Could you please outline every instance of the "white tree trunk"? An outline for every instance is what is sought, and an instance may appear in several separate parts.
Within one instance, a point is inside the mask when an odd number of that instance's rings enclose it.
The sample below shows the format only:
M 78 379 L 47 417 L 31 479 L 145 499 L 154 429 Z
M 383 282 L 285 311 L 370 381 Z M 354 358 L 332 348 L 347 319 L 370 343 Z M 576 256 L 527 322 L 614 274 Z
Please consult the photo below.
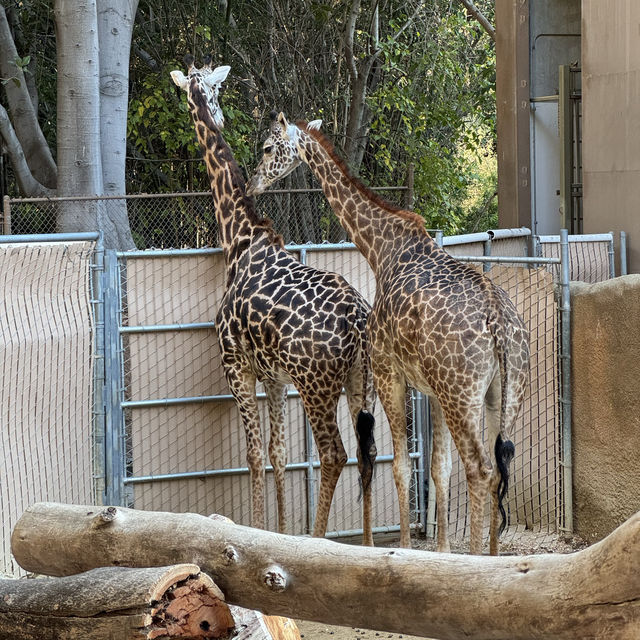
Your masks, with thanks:
M 126 142 L 126 117 L 128 69 L 133 17 L 128 12 L 135 9 L 135 2 L 124 0 L 100 3 L 102 27 L 99 29 L 97 0 L 55 0 L 56 33 L 58 56 L 58 185 L 58 196 L 101 196 L 106 194 L 103 158 L 108 158 L 106 178 L 110 189 L 118 195 L 124 194 L 124 169 Z M 124 201 L 87 200 L 79 201 L 61 202 L 57 220 L 59 232 L 103 230 L 105 247 L 117 249 L 135 249 L 131 234 Z M 100 33 L 107 41 L 101 53 Z M 106 70 L 100 69 L 103 58 Z
M 58 73 L 57 96 L 57 138 L 58 196 L 90 196 L 103 194 L 100 127 L 99 60 L 99 45 L 97 27 L 97 9 L 95 0 L 55 0 L 55 11 Z M 93 231 L 102 228 L 104 212 L 98 201 L 61 202 L 57 222 L 59 232 Z
M 126 140 L 127 128 L 129 62 L 132 33 L 138 0 L 97 0 L 97 13 L 100 54 L 100 128 L 104 195 L 125 195 Z M 129 226 L 126 201 L 118 199 L 106 201 L 104 228 L 105 236 L 114 236 L 116 241 L 112 242 L 107 239 L 107 246 L 114 245 L 121 249 L 135 249 Z
M 345 545 L 321 539 L 287 536 L 240 526 L 194 514 L 157 513 L 120 508 L 37 503 L 26 510 L 14 528 L 11 544 L 15 559 L 27 570 L 54 575 L 66 575 L 100 566 L 152 566 L 194 561 L 216 581 L 230 603 L 265 612 L 335 624 L 377 629 L 446 640 L 530 640 L 637 639 L 640 626 L 640 512 L 604 540 L 580 552 L 564 555 L 484 557 Z

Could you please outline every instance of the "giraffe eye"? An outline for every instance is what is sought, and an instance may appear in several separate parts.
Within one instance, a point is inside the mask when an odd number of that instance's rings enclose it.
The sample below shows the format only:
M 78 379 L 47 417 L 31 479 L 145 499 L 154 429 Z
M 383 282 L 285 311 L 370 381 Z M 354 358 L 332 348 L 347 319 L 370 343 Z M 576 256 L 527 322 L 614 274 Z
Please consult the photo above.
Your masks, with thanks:
M 265 154 L 269 154 L 272 152 L 273 148 L 270 144 L 269 146 L 264 147 L 264 152 Z

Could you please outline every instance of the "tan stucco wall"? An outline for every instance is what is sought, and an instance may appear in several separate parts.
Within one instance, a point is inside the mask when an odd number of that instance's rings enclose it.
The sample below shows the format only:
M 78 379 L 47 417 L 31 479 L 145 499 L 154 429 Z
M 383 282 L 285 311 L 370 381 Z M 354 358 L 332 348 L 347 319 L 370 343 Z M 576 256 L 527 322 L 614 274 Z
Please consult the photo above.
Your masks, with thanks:
M 574 503 L 574 531 L 589 541 L 602 538 L 640 509 L 640 275 L 635 274 L 595 284 L 571 283 L 572 307 L 572 404 Z
M 604 2 L 600 0 L 582 0 L 583 169 L 584 201 L 584 233 L 592 233 L 623 230 L 629 234 L 629 273 L 640 273 L 640 216 L 637 211 L 640 200 L 640 2 L 636 0 L 619 0 Z

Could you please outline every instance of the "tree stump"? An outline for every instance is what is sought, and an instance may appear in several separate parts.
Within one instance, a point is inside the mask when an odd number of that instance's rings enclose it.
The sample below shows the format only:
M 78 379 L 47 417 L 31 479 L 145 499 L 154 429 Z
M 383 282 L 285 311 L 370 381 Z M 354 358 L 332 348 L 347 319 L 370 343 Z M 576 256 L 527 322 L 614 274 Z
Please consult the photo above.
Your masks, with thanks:
M 111 507 L 106 508 L 39 503 L 27 509 L 14 528 L 11 547 L 16 560 L 27 570 L 54 575 L 67 575 L 98 566 L 152 566 L 188 561 L 196 562 L 218 583 L 229 603 L 269 613 L 339 625 L 361 627 L 447 640 L 528 640 L 533 639 L 576 640 L 596 639 L 637 640 L 640 627 L 640 512 L 599 543 L 574 554 L 490 557 L 447 554 L 401 549 L 355 547 L 321 539 L 288 536 L 239 526 L 193 514 L 158 513 Z

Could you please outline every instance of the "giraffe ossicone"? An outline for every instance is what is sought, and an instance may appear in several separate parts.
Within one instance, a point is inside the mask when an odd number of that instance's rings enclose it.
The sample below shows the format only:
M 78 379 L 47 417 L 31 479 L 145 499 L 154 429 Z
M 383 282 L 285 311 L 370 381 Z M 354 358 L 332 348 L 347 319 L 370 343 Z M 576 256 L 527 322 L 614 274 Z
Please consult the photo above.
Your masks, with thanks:
M 430 395 L 434 431 L 431 470 L 436 490 L 438 551 L 448 551 L 448 495 L 451 466 L 451 437 L 455 442 L 465 470 L 470 501 L 470 553 L 479 554 L 482 549 L 483 510 L 488 492 L 491 496 L 490 553 L 498 553 L 498 537 L 507 522 L 503 502 L 508 486 L 510 462 L 515 450 L 509 437 L 522 404 L 529 375 L 528 330 L 506 293 L 478 270 L 453 258 L 430 238 L 421 216 L 385 201 L 353 176 L 328 139 L 314 125 L 301 121 L 292 126 L 281 113 L 272 123 L 261 160 L 249 182 L 248 193 L 259 194 L 303 162 L 311 168 L 340 223 L 367 260 L 376 277 L 376 295 L 367 328 L 375 386 L 390 423 L 394 449 L 393 473 L 398 495 L 402 546 L 410 546 L 409 521 L 409 485 L 410 473 L 406 430 L 405 397 L 408 385 Z M 484 407 L 489 435 L 488 451 L 483 444 L 481 425 Z
M 298 391 L 311 426 L 320 459 L 320 484 L 313 535 L 324 536 L 336 483 L 348 459 L 337 424 L 337 404 L 344 387 L 358 445 L 358 466 L 363 489 L 363 543 L 373 544 L 371 517 L 371 483 L 376 455 L 373 415 L 375 396 L 366 342 L 365 329 L 370 308 L 367 301 L 341 276 L 304 265 L 284 248 L 282 239 L 274 230 L 270 221 L 256 212 L 254 199 L 247 196 L 244 178 L 221 132 L 224 120 L 217 99 L 221 82 L 226 78 L 229 66 L 212 69 L 208 63 L 198 70 L 189 57 L 186 77 L 182 72 L 171 73 L 175 83 L 186 91 L 188 104 L 209 177 L 227 277 L 224 293 L 215 319 L 224 375 L 236 402 L 245 433 L 251 486 L 251 526 L 265 528 L 265 471 L 262 429 L 256 396 L 256 382 L 263 382 L 267 398 L 270 432 L 268 449 L 276 487 L 279 531 L 286 532 L 287 525 L 284 476 L 287 458 L 284 435 L 287 384 L 292 383 Z

